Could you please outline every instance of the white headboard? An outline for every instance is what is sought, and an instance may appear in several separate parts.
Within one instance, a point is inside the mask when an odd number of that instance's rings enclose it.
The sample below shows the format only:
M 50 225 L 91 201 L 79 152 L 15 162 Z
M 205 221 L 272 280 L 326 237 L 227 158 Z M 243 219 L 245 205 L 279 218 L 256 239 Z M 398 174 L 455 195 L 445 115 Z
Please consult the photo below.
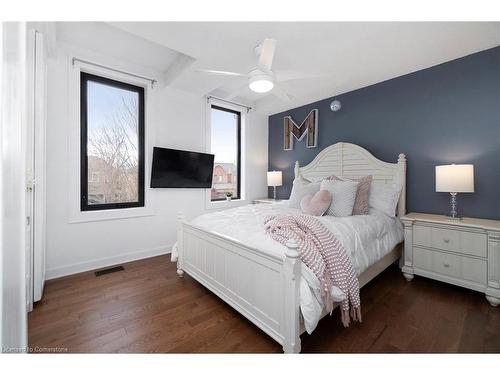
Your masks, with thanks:
M 304 167 L 300 167 L 297 160 L 295 164 L 295 177 L 302 176 L 306 178 L 317 177 L 327 177 L 331 175 L 348 178 L 356 178 L 368 175 L 372 175 L 374 180 L 386 183 L 396 184 L 402 187 L 397 209 L 397 216 L 403 216 L 406 212 L 406 158 L 404 154 L 400 153 L 397 163 L 387 163 L 376 158 L 367 150 L 357 145 L 349 143 L 339 142 L 324 149 L 315 157 L 313 161 Z

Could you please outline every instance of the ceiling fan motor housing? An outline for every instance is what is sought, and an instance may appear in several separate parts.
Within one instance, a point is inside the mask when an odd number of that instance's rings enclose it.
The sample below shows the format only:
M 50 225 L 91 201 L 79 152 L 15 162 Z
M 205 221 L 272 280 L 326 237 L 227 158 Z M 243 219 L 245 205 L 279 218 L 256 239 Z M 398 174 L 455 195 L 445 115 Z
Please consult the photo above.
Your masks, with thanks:
M 269 91 L 273 89 L 274 85 L 274 77 L 272 72 L 264 72 L 258 69 L 254 69 L 249 72 L 249 78 L 248 83 L 251 90 L 258 93 L 264 93 Z

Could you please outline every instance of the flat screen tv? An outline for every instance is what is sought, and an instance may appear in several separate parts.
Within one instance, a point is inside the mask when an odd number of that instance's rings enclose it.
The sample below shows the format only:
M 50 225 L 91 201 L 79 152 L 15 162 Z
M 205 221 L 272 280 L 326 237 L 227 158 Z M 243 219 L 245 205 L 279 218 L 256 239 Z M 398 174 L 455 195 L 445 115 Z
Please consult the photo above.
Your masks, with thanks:
M 153 151 L 153 155 L 151 179 L 151 188 L 211 188 L 214 162 L 214 155 L 210 154 L 179 150 L 164 148 L 154 147 Z

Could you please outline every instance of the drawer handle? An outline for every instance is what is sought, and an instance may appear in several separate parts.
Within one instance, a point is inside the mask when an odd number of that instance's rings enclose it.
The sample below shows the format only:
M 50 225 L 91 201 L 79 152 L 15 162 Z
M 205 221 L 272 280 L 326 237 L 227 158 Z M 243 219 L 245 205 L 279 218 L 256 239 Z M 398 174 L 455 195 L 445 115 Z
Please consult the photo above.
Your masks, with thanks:
M 451 265 L 447 263 L 443 263 L 443 265 L 445 268 L 449 268 L 450 266 Z
M 442 240 L 446 243 L 449 243 L 450 241 L 451 240 L 446 238 Z

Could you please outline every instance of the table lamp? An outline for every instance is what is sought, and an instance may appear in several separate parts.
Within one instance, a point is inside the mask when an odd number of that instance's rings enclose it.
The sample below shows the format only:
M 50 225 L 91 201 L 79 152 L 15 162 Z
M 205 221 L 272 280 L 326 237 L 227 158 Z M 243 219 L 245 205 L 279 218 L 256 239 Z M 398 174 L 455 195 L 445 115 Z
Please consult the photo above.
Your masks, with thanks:
M 436 173 L 436 192 L 447 192 L 451 194 L 451 218 L 458 219 L 457 210 L 457 193 L 469 193 L 474 192 L 474 166 L 471 164 L 452 164 L 450 165 L 441 165 L 435 167 Z
M 275 201 L 276 199 L 276 187 L 278 186 L 282 186 L 282 171 L 268 171 L 267 174 L 267 184 L 268 186 L 272 186 L 274 188 L 274 192 L 273 197 Z

